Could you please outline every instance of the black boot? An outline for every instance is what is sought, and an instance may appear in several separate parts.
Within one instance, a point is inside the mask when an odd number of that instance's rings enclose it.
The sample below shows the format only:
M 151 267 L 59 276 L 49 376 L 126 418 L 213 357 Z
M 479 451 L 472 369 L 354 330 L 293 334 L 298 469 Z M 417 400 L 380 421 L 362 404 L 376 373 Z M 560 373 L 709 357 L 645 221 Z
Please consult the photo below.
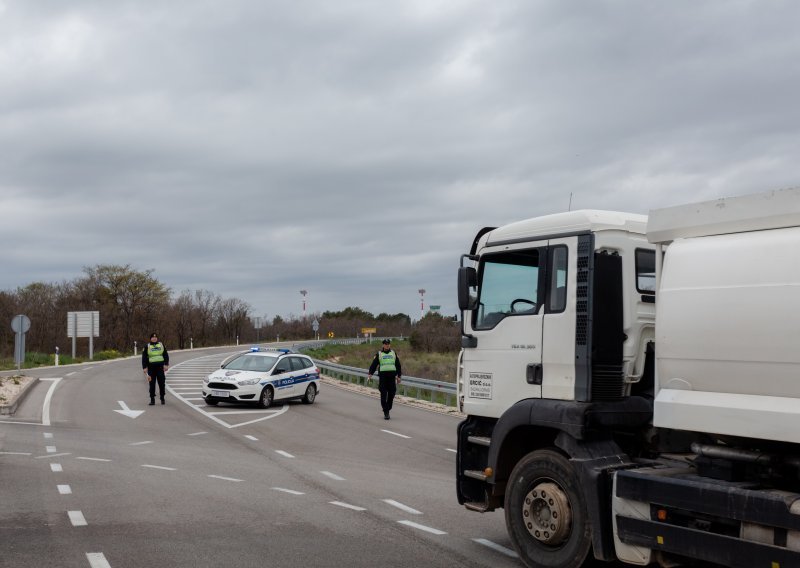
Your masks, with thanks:
M 150 401 L 149 405 L 155 405 L 155 398 L 151 398 Z
M 165 399 L 166 398 L 162 397 L 160 399 L 161 404 L 164 405 L 165 403 Z

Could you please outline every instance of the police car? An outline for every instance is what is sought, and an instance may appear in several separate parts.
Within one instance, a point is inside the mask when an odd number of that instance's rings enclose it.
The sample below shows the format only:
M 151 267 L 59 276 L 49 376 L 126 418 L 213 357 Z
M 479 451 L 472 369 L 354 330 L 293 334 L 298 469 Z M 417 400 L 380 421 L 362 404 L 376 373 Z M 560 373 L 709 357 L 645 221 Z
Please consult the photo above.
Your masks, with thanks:
M 207 405 L 215 406 L 220 402 L 232 403 L 243 402 L 257 403 L 261 408 L 269 408 L 275 400 L 300 399 L 307 404 L 313 403 L 319 391 L 320 385 L 320 372 L 310 357 L 292 352 L 288 349 L 265 349 L 254 346 L 250 351 L 239 354 L 224 362 L 221 368 L 206 377 L 202 389 L 202 395 Z

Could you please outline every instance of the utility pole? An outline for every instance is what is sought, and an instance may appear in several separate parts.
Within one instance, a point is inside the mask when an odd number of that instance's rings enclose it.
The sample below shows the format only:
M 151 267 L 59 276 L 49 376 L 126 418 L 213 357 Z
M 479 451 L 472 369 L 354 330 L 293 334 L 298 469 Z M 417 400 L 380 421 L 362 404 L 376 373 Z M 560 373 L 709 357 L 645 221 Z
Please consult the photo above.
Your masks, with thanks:
M 303 298 L 302 303 L 303 318 L 305 319 L 306 315 L 306 300 L 307 290 L 300 290 L 300 294 L 301 294 Z
M 424 295 L 426 291 L 425 289 L 419 289 L 418 291 L 420 295 L 420 303 L 421 315 L 420 319 L 424 318 Z

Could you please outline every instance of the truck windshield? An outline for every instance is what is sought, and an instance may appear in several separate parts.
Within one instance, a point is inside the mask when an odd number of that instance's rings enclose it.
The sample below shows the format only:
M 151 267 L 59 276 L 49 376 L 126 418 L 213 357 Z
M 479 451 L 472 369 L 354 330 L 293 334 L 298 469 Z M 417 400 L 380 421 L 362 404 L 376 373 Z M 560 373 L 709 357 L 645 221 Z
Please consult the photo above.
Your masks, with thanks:
M 535 313 L 537 308 L 539 267 L 539 249 L 509 252 L 484 256 L 479 272 L 480 277 L 479 288 L 479 305 L 474 314 L 473 328 L 478 329 L 487 329 L 495 326 L 500 321 L 510 315 Z

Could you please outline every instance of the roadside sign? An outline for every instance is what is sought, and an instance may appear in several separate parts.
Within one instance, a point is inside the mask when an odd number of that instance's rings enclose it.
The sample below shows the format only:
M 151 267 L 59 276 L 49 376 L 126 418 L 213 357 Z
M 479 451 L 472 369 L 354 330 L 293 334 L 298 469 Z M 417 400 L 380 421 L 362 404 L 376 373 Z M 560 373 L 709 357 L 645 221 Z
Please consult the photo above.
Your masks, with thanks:
M 377 333 L 377 329 L 373 327 L 371 328 L 364 327 L 360 330 L 362 334 L 367 335 L 371 334 L 373 335 Z

